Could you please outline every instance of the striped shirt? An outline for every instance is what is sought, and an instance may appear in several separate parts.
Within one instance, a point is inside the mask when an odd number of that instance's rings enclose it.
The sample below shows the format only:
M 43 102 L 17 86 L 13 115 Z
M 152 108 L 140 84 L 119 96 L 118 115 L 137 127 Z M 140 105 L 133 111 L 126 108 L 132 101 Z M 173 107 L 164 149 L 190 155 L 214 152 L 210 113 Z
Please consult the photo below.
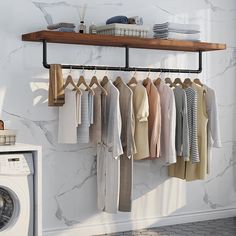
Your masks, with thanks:
M 188 122 L 189 132 L 189 142 L 190 152 L 192 159 L 192 163 L 195 163 L 200 161 L 199 156 L 198 146 L 197 131 L 197 93 L 193 88 L 189 87 L 184 91 L 186 91 L 187 103 Z

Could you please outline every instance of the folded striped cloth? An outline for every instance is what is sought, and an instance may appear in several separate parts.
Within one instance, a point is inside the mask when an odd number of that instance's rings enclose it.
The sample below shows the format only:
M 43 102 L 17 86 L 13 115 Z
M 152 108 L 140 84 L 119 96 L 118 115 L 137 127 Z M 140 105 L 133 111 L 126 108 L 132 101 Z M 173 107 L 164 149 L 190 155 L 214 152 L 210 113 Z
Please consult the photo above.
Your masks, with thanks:
M 55 29 L 64 28 L 75 28 L 75 24 L 71 23 L 68 23 L 62 22 L 60 23 L 49 25 L 48 24 L 47 29 L 51 30 Z
M 187 34 L 171 32 L 168 32 L 164 33 L 156 33 L 154 34 L 154 38 L 167 39 L 183 40 L 194 41 L 200 41 L 200 33 L 194 34 Z
M 154 32 L 165 31 L 180 33 L 190 34 L 199 33 L 200 33 L 200 26 L 195 24 L 184 24 L 176 23 L 166 22 L 162 24 L 156 24 L 153 26 L 153 30 Z

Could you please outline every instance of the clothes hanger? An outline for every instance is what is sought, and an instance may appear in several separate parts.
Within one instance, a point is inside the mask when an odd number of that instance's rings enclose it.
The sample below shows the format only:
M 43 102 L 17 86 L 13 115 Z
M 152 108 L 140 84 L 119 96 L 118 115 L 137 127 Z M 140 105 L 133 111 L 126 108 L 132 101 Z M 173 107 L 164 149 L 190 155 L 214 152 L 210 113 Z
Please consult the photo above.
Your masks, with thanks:
M 108 93 L 107 92 L 101 85 L 98 80 L 96 76 L 94 75 L 91 80 L 90 84 L 89 85 L 89 86 L 91 89 L 94 84 L 98 86 L 96 87 L 99 87 L 104 95 L 107 96 Z
M 160 85 L 161 81 L 161 75 L 162 71 L 161 70 L 159 77 L 154 81 L 154 85 L 156 85 L 156 86 Z M 172 83 L 172 82 L 171 81 L 171 83 Z
M 133 84 L 137 84 L 136 85 L 138 84 L 138 80 L 137 82 L 135 75 L 136 73 L 136 69 L 131 79 L 127 84 L 129 86 Z
M 150 69 L 147 75 L 147 78 L 143 80 L 143 85 L 146 86 L 147 86 L 147 85 L 150 80 L 149 76 L 150 74 Z
M 69 75 L 67 77 L 65 84 L 63 86 L 64 89 L 70 84 L 73 86 L 75 91 L 79 94 L 81 94 L 81 90 L 78 88 L 74 82 L 72 77 L 71 74 L 72 66 L 69 73 Z
M 203 85 L 199 78 L 195 78 L 194 80 L 194 84 L 195 83 L 201 86 L 202 88 L 203 86 Z
M 108 76 L 107 78 L 106 72 L 101 82 L 100 83 L 103 88 L 109 81 Z M 96 69 L 95 68 L 95 70 L 96 70 Z M 107 73 L 107 70 L 106 71 Z
M 89 87 L 85 80 L 84 76 L 82 75 L 80 75 L 77 85 L 78 89 L 82 84 L 86 87 L 86 91 L 87 90 L 93 95 L 95 95 L 94 91 Z
M 192 84 L 192 82 L 190 78 L 188 76 L 184 81 L 183 83 L 186 88 L 191 86 Z M 190 73 L 189 71 L 188 73 Z
M 177 76 L 177 79 L 176 77 L 173 83 L 174 86 L 181 85 L 179 86 L 184 87 L 184 85 L 182 81 L 179 76 L 180 72 L 180 70 Z
M 119 75 L 114 82 L 112 83 L 116 86 L 121 83 L 124 83 L 121 77 Z

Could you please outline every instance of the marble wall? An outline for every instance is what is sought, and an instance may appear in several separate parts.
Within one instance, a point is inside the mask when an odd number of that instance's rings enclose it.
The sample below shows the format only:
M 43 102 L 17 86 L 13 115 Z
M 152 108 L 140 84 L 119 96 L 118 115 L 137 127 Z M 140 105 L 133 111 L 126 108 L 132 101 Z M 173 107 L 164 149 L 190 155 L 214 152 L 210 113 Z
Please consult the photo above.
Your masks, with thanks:
M 18 129 L 18 142 L 32 143 L 43 146 L 43 226 L 45 235 L 85 235 L 158 225 L 175 223 L 208 217 L 221 217 L 236 213 L 236 129 L 235 125 L 236 109 L 235 77 L 236 73 L 236 37 L 235 22 L 236 4 L 234 0 L 202 0 L 198 1 L 190 0 L 179 0 L 175 1 L 167 0 L 127 1 L 121 0 L 117 1 L 73 0 L 58 1 L 46 0 L 25 0 L 17 1 L 0 1 L 0 72 L 0 117 L 5 120 L 7 127 Z M 48 24 L 64 21 L 79 23 L 81 8 L 86 1 L 88 5 L 85 20 L 88 24 L 93 22 L 103 24 L 108 17 L 119 14 L 131 16 L 138 15 L 143 16 L 145 24 L 151 27 L 156 22 L 172 21 L 183 23 L 197 23 L 201 25 L 202 33 L 202 40 L 207 41 L 227 43 L 228 49 L 224 51 L 204 54 L 204 71 L 199 77 L 217 91 L 223 148 L 213 150 L 213 159 L 210 177 L 205 181 L 197 181 L 189 183 L 172 178 L 167 178 L 166 169 L 162 160 L 151 162 L 135 162 L 134 167 L 134 197 L 132 213 L 121 213 L 113 215 L 96 211 L 96 153 L 94 147 L 90 145 L 58 145 L 57 140 L 58 112 L 57 108 L 47 107 L 48 71 L 42 67 L 42 45 L 38 43 L 21 42 L 21 34 L 38 30 L 45 29 Z M 99 64 L 123 65 L 124 51 L 118 48 L 92 47 L 73 45 L 49 45 L 48 61 L 52 63 Z M 196 67 L 196 55 L 184 53 L 138 50 L 132 49 L 131 54 L 131 64 L 141 66 Z M 121 73 L 123 77 L 128 80 L 133 73 Z M 85 72 L 86 78 L 91 78 L 94 72 Z M 138 73 L 138 77 L 142 79 L 146 77 L 147 73 Z M 112 78 L 120 73 L 114 72 L 107 75 Z M 105 72 L 96 72 L 97 77 L 103 76 Z M 74 75 L 78 77 L 81 71 L 73 71 Z M 156 78 L 158 74 L 152 74 L 151 78 Z M 190 75 L 193 79 L 196 75 Z

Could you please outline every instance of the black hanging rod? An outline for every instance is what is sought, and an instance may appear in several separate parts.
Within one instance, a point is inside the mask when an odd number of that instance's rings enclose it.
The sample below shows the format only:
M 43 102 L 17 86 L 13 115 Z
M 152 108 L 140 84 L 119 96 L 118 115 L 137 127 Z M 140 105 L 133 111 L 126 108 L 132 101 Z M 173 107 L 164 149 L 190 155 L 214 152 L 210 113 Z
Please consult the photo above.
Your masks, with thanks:
M 129 47 L 125 45 L 125 65 L 124 67 L 106 66 L 97 66 L 77 65 L 61 65 L 62 69 L 74 69 L 93 70 L 99 70 L 118 71 L 131 71 L 150 72 L 159 72 L 178 73 L 201 73 L 202 71 L 202 51 L 198 51 L 198 69 L 194 70 L 195 69 L 178 69 L 158 68 L 150 68 L 144 67 L 146 68 L 140 67 L 130 67 L 129 64 Z M 43 39 L 43 66 L 48 69 L 50 68 L 50 64 L 47 63 L 47 41 Z

